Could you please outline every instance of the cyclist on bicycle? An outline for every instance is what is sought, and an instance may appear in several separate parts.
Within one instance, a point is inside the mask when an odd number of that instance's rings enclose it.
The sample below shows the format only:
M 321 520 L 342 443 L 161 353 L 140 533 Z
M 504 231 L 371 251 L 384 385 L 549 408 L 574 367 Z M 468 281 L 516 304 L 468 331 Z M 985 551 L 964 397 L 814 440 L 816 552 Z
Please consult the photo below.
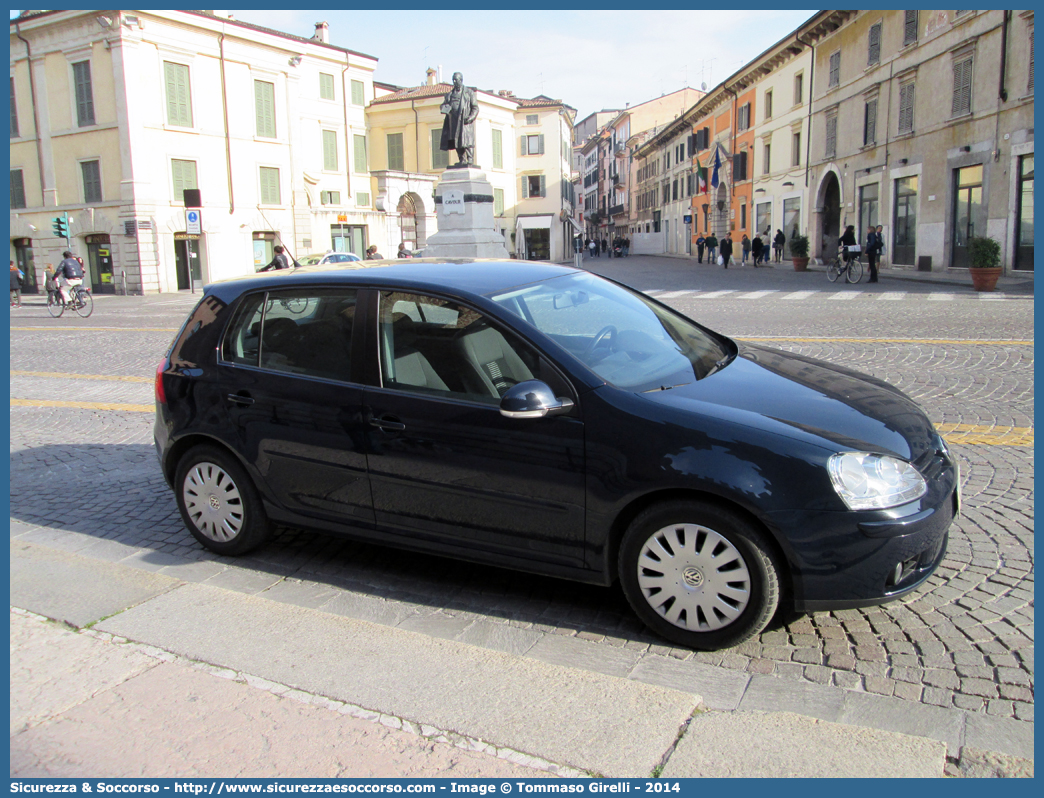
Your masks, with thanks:
M 63 251 L 63 258 L 56 272 L 56 276 L 60 287 L 60 295 L 63 302 L 69 302 L 71 298 L 71 289 L 82 284 L 84 275 L 83 268 L 79 260 L 69 251 Z
M 855 233 L 855 229 L 854 225 L 848 225 L 839 240 L 839 245 L 842 249 L 844 263 L 847 265 L 856 255 L 850 254 L 848 247 L 858 245 Z

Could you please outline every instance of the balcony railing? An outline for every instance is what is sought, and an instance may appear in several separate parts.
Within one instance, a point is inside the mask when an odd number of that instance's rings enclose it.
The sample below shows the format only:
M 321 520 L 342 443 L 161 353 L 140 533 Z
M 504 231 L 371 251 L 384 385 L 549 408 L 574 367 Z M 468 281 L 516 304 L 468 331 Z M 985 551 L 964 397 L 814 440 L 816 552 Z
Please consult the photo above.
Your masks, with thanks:
M 609 216 L 615 216 L 627 213 L 627 206 L 624 204 L 620 204 L 610 207 L 609 212 Z

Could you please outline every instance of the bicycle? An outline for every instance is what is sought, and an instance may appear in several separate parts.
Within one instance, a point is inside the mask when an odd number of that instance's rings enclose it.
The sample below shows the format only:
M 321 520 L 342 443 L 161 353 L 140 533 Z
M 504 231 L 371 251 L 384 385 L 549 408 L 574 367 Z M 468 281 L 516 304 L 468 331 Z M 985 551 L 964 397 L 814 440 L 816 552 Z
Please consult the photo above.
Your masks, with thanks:
M 846 281 L 851 284 L 857 283 L 861 280 L 863 268 L 861 260 L 860 248 L 849 246 L 849 259 L 845 261 L 843 254 L 839 252 L 834 262 L 829 265 L 827 271 L 827 277 L 830 282 L 836 282 L 841 275 L 845 275 Z
M 308 299 L 305 297 L 291 297 L 289 298 L 270 298 L 266 306 L 266 313 L 271 312 L 277 302 L 286 310 L 290 313 L 298 315 L 304 312 L 308 306 Z
M 89 289 L 81 285 L 70 287 L 71 298 L 67 303 L 62 299 L 61 292 L 57 290 L 48 292 L 47 308 L 50 315 L 55 318 L 61 317 L 67 307 L 72 309 L 80 316 L 87 319 L 93 311 L 93 299 Z

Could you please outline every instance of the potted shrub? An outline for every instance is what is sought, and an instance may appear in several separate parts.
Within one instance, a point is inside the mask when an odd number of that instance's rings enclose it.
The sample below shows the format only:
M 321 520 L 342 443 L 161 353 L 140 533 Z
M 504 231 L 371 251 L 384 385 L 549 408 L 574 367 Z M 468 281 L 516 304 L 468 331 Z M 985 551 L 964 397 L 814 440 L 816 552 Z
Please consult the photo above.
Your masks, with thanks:
M 806 271 L 809 261 L 809 241 L 808 237 L 800 234 L 791 235 L 789 242 L 793 264 L 795 271 Z
M 997 282 L 1003 271 L 1000 264 L 1000 243 L 990 237 L 973 237 L 969 240 L 970 274 L 975 291 L 990 292 L 994 290 Z

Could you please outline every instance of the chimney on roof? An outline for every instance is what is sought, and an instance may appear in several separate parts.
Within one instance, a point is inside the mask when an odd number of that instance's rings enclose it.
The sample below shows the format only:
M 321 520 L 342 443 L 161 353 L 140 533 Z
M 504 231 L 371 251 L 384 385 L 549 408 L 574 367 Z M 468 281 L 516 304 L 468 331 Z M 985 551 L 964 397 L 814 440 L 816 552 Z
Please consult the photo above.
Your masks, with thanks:
M 329 24 L 325 21 L 315 23 L 315 32 L 312 38 L 317 41 L 324 43 L 329 43 Z
M 437 70 L 433 68 L 429 67 L 426 71 L 426 85 L 431 86 L 435 85 L 436 82 Z

